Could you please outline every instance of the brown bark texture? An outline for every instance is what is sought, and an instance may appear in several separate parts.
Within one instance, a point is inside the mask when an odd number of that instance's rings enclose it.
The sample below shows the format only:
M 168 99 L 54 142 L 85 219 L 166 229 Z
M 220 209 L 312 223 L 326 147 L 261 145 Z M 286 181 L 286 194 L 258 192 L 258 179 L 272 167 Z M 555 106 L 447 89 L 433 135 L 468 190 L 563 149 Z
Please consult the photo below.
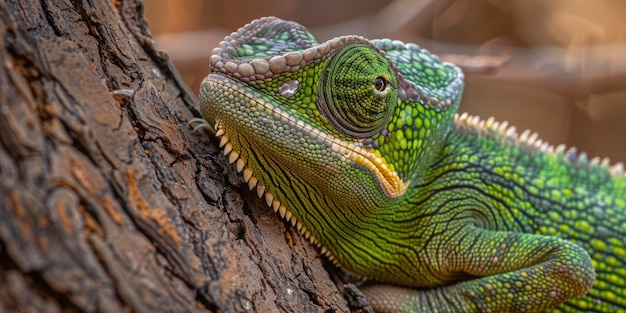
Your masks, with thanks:
M 251 192 L 217 150 L 215 141 L 205 132 L 191 133 L 186 125 L 191 118 L 199 116 L 196 100 L 178 78 L 166 54 L 158 51 L 142 17 L 143 5 L 136 0 L 112 1 L 42 0 L 0 1 L 0 312 L 346 312 L 346 303 L 324 267 L 322 257 L 293 229 L 285 224 Z

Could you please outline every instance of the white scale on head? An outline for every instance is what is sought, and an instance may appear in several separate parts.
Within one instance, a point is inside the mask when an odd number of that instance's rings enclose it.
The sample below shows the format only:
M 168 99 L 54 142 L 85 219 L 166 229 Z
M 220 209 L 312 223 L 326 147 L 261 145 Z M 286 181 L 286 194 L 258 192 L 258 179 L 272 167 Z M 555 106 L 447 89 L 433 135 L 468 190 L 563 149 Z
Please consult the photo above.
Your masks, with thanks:
M 279 85 L 278 90 L 279 94 L 283 96 L 288 98 L 294 96 L 298 90 L 299 88 L 299 82 L 296 80 L 291 80 L 284 83 L 280 86 Z

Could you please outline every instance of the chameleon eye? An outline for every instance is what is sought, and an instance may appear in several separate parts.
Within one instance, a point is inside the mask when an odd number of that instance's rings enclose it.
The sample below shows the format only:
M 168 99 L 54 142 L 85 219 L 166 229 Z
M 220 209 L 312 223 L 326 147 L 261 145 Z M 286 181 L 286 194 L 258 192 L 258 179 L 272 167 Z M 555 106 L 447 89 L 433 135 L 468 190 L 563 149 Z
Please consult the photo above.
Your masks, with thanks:
M 375 79 L 375 89 L 380 92 L 384 91 L 387 87 L 387 80 L 385 77 L 381 76 L 380 76 Z
M 387 123 L 394 111 L 397 101 L 396 76 L 390 63 L 381 52 L 365 44 L 353 43 L 341 48 L 333 55 L 327 61 L 319 79 L 317 105 L 320 112 L 330 124 L 343 134 L 358 138 L 365 138 L 370 137 L 379 132 Z

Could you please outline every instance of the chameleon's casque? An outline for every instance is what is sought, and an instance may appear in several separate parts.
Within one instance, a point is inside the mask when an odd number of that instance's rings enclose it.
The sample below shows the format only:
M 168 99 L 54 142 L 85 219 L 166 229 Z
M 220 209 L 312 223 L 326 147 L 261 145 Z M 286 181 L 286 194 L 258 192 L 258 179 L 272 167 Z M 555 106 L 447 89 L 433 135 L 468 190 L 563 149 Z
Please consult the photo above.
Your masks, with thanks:
M 379 312 L 626 312 L 626 182 L 621 163 L 608 167 L 608 160 L 587 160 L 586 155 L 548 145 L 527 132 L 520 135 L 505 124 L 456 114 L 463 87 L 463 72 L 415 45 L 389 40 L 369 40 L 356 36 L 343 36 L 320 44 L 302 25 L 273 18 L 257 19 L 224 39 L 210 57 L 211 73 L 202 83 L 200 95 L 202 115 L 220 140 L 220 146 L 251 188 L 335 263 L 358 276 L 402 287 L 380 284 L 363 288 L 371 305 Z

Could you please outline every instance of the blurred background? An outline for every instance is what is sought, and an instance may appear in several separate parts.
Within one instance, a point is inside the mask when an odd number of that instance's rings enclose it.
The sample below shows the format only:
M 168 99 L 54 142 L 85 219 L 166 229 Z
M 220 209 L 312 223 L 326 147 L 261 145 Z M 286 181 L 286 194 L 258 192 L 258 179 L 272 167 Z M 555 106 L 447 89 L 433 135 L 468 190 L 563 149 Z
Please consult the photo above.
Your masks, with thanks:
M 539 133 L 540 137 L 555 145 L 563 143 L 587 152 L 590 158 L 595 156 L 610 157 L 613 163 L 626 160 L 626 1 L 622 0 L 385 0 L 372 1 L 352 0 L 268 0 L 264 1 L 252 0 L 224 1 L 212 0 L 145 0 L 145 17 L 160 49 L 167 52 L 190 89 L 196 92 L 203 77 L 207 75 L 210 52 L 222 38 L 254 19 L 270 15 L 298 22 L 307 27 L 321 42 L 337 36 L 355 34 L 371 38 L 390 38 L 415 43 L 462 67 L 466 75 L 466 85 L 460 111 L 487 118 L 492 116 L 501 121 L 507 120 L 521 131 L 528 129 Z

